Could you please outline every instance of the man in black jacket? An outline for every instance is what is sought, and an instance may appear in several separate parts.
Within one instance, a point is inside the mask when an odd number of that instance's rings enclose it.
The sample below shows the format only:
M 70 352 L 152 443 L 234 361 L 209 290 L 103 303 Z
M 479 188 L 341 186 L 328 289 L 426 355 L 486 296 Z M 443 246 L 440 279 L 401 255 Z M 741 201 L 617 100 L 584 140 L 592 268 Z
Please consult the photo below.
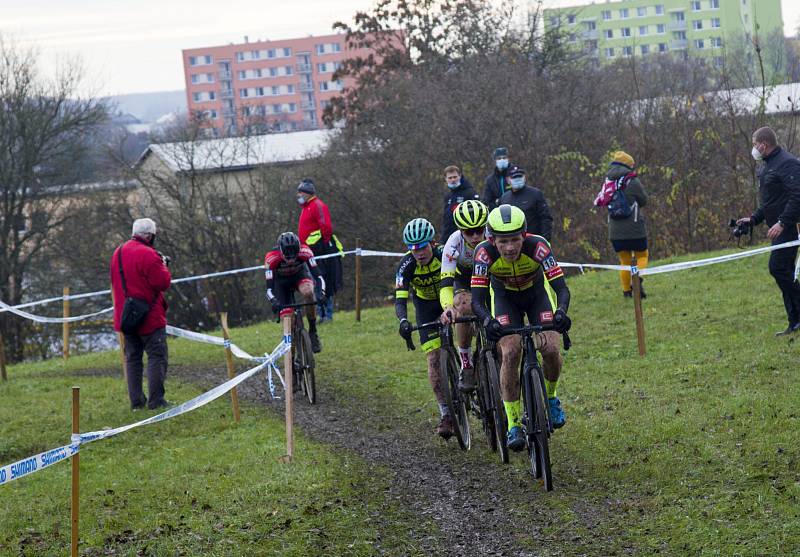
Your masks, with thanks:
M 482 200 L 490 211 L 497 206 L 500 198 L 507 189 L 506 185 L 507 172 L 510 166 L 508 156 L 508 150 L 504 147 L 497 147 L 494 151 L 494 155 L 495 165 L 492 173 L 486 177 L 484 190 Z
M 797 239 L 798 235 L 797 223 L 800 219 L 800 161 L 792 154 L 778 146 L 775 132 L 770 127 L 761 127 L 752 136 L 752 157 L 764 162 L 758 173 L 759 181 L 759 208 L 748 218 L 741 218 L 736 223 L 756 225 L 764 221 L 770 227 L 767 234 L 773 245 L 785 243 Z M 778 249 L 771 252 L 769 262 L 769 270 L 781 290 L 789 324 L 786 329 L 775 334 L 780 335 L 790 334 L 800 330 L 800 285 L 794 279 L 795 259 L 799 248 L 795 247 Z
M 508 171 L 508 180 L 510 188 L 500 198 L 500 204 L 508 204 L 521 208 L 525 214 L 527 225 L 527 232 L 545 237 L 550 242 L 552 234 L 553 220 L 543 192 L 537 188 L 526 185 L 524 169 L 514 166 Z
M 454 222 L 453 213 L 459 204 L 470 199 L 478 199 L 478 196 L 470 182 L 462 176 L 460 169 L 456 166 L 448 166 L 445 170 L 445 177 L 448 191 L 444 198 L 444 206 L 441 231 L 442 231 L 441 244 L 445 244 L 450 235 L 455 232 L 457 228 Z

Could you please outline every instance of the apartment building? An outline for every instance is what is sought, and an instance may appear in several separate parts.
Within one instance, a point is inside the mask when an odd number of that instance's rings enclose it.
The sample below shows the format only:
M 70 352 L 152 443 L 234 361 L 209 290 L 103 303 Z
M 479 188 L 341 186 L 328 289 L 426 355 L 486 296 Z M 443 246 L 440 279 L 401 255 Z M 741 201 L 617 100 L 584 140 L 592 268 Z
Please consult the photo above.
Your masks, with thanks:
M 756 35 L 763 39 L 777 32 L 783 34 L 783 24 L 780 0 L 623 0 L 592 3 L 586 5 L 544 10 L 545 30 L 559 29 L 566 34 L 567 39 L 602 63 L 626 57 L 673 53 L 683 57 L 698 56 L 707 58 L 715 65 L 723 64 L 723 50 L 726 42 L 743 36 L 749 39 Z
M 322 126 L 322 114 L 332 97 L 338 94 L 348 82 L 332 79 L 344 58 L 368 54 L 367 50 L 351 50 L 347 48 L 344 33 L 322 36 L 270 41 L 262 39 L 251 43 L 246 36 L 244 43 L 182 50 L 188 107 L 191 114 L 204 122 L 210 135 L 232 135 L 247 132 L 314 130 Z

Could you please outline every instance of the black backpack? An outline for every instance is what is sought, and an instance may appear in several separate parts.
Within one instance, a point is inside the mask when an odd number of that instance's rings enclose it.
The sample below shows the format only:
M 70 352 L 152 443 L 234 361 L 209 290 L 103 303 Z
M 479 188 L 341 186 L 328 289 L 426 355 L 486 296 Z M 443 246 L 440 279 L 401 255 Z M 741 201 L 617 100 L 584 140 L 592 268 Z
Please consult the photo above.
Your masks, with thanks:
M 629 218 L 633 213 L 633 208 L 624 192 L 625 187 L 631 179 L 636 176 L 635 171 L 623 176 L 616 180 L 616 188 L 607 206 L 610 219 L 623 220 Z

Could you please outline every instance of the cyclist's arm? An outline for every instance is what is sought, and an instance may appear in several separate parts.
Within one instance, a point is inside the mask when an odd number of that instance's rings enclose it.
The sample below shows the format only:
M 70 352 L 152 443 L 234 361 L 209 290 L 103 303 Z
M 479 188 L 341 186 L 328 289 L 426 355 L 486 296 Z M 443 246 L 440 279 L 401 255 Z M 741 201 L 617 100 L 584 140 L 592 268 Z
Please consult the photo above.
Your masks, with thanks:
M 542 237 L 535 236 L 534 238 L 538 241 L 535 248 L 533 257 L 535 261 L 541 265 L 544 276 L 557 296 L 557 308 L 567 312 L 570 300 L 570 293 L 567 286 L 563 271 L 557 261 L 550 247 L 550 244 Z
M 488 303 L 489 282 L 490 282 L 488 269 L 491 265 L 490 257 L 483 246 L 479 246 L 475 252 L 472 277 L 470 282 L 471 286 L 472 299 L 471 304 L 474 315 L 479 319 L 479 323 L 485 323 L 491 316 L 487 308 Z
M 415 266 L 413 256 L 407 254 L 401 261 L 396 274 L 395 307 L 396 315 L 399 320 L 407 319 L 407 305 L 409 296 L 409 292 L 411 280 Z
M 273 291 L 274 285 L 274 273 L 280 262 L 280 254 L 273 251 L 274 252 L 268 252 L 265 257 L 265 267 L 266 289 L 266 298 L 271 301 L 276 298 Z
M 460 254 L 457 248 L 457 235 L 460 235 L 460 231 L 456 231 L 448 239 L 444 247 L 442 256 L 441 279 L 439 297 L 440 304 L 443 309 L 452 306 L 454 302 L 454 283 L 457 270 L 457 262 Z

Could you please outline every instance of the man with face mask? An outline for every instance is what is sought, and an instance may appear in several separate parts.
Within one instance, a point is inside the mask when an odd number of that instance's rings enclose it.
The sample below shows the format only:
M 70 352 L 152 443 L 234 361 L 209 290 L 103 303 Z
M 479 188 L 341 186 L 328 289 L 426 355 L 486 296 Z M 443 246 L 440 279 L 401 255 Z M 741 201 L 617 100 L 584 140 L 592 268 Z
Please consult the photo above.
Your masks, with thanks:
M 767 234 L 773 245 L 789 242 L 798 238 L 798 229 L 797 224 L 800 220 L 800 161 L 793 155 L 779 146 L 775 132 L 770 127 L 761 127 L 752 136 L 752 155 L 755 160 L 764 162 L 758 171 L 759 185 L 759 208 L 749 217 L 738 219 L 737 224 L 748 224 L 755 225 L 765 222 L 769 227 Z M 799 248 L 795 247 L 780 249 L 771 252 L 769 260 L 769 270 L 781 291 L 788 320 L 787 328 L 777 333 L 776 336 L 791 334 L 800 330 L 800 285 L 794 278 L 795 260 Z
M 331 254 L 341 251 L 339 243 L 334 234 L 328 206 L 317 197 L 314 183 L 312 179 L 305 177 L 297 187 L 296 201 L 302 207 L 298 225 L 298 235 L 300 242 L 309 246 L 313 252 L 315 257 Z M 333 314 L 333 294 L 342 286 L 342 266 L 340 257 L 331 257 L 318 260 L 318 264 L 327 286 L 327 299 L 320 302 L 317 307 L 320 324 L 332 320 Z
M 507 189 L 506 179 L 508 170 L 510 166 L 508 155 L 508 149 L 505 147 L 497 147 L 494 151 L 493 155 L 495 163 L 492 173 L 487 176 L 485 180 L 485 186 L 482 198 L 483 203 L 491 210 L 497 206 L 500 198 Z
M 479 198 L 470 182 L 462 175 L 459 167 L 450 165 L 444 169 L 445 180 L 448 190 L 444 198 L 444 207 L 442 221 L 442 234 L 440 243 L 444 244 L 457 228 L 454 219 L 453 214 L 459 204 L 467 200 L 474 200 Z
M 544 195 L 540 189 L 526 185 L 526 178 L 524 169 L 514 165 L 508 172 L 507 182 L 508 190 L 500 197 L 500 204 L 507 204 L 518 207 L 524 212 L 527 223 L 527 232 L 542 236 L 550 241 L 552 233 L 553 219 Z
M 114 303 L 114 328 L 120 333 L 123 309 L 127 296 L 148 302 L 150 308 L 134 333 L 125 333 L 125 355 L 129 398 L 132 410 L 145 408 L 156 409 L 170 405 L 164 398 L 164 384 L 168 362 L 166 331 L 167 320 L 166 315 L 167 305 L 163 293 L 170 287 L 171 275 L 168 266 L 169 258 L 161 254 L 153 247 L 156 237 L 156 224 L 152 219 L 144 218 L 133 221 L 132 238 L 116 249 L 111 259 L 109 271 Z M 147 368 L 148 396 L 143 393 L 143 353 L 148 357 Z

